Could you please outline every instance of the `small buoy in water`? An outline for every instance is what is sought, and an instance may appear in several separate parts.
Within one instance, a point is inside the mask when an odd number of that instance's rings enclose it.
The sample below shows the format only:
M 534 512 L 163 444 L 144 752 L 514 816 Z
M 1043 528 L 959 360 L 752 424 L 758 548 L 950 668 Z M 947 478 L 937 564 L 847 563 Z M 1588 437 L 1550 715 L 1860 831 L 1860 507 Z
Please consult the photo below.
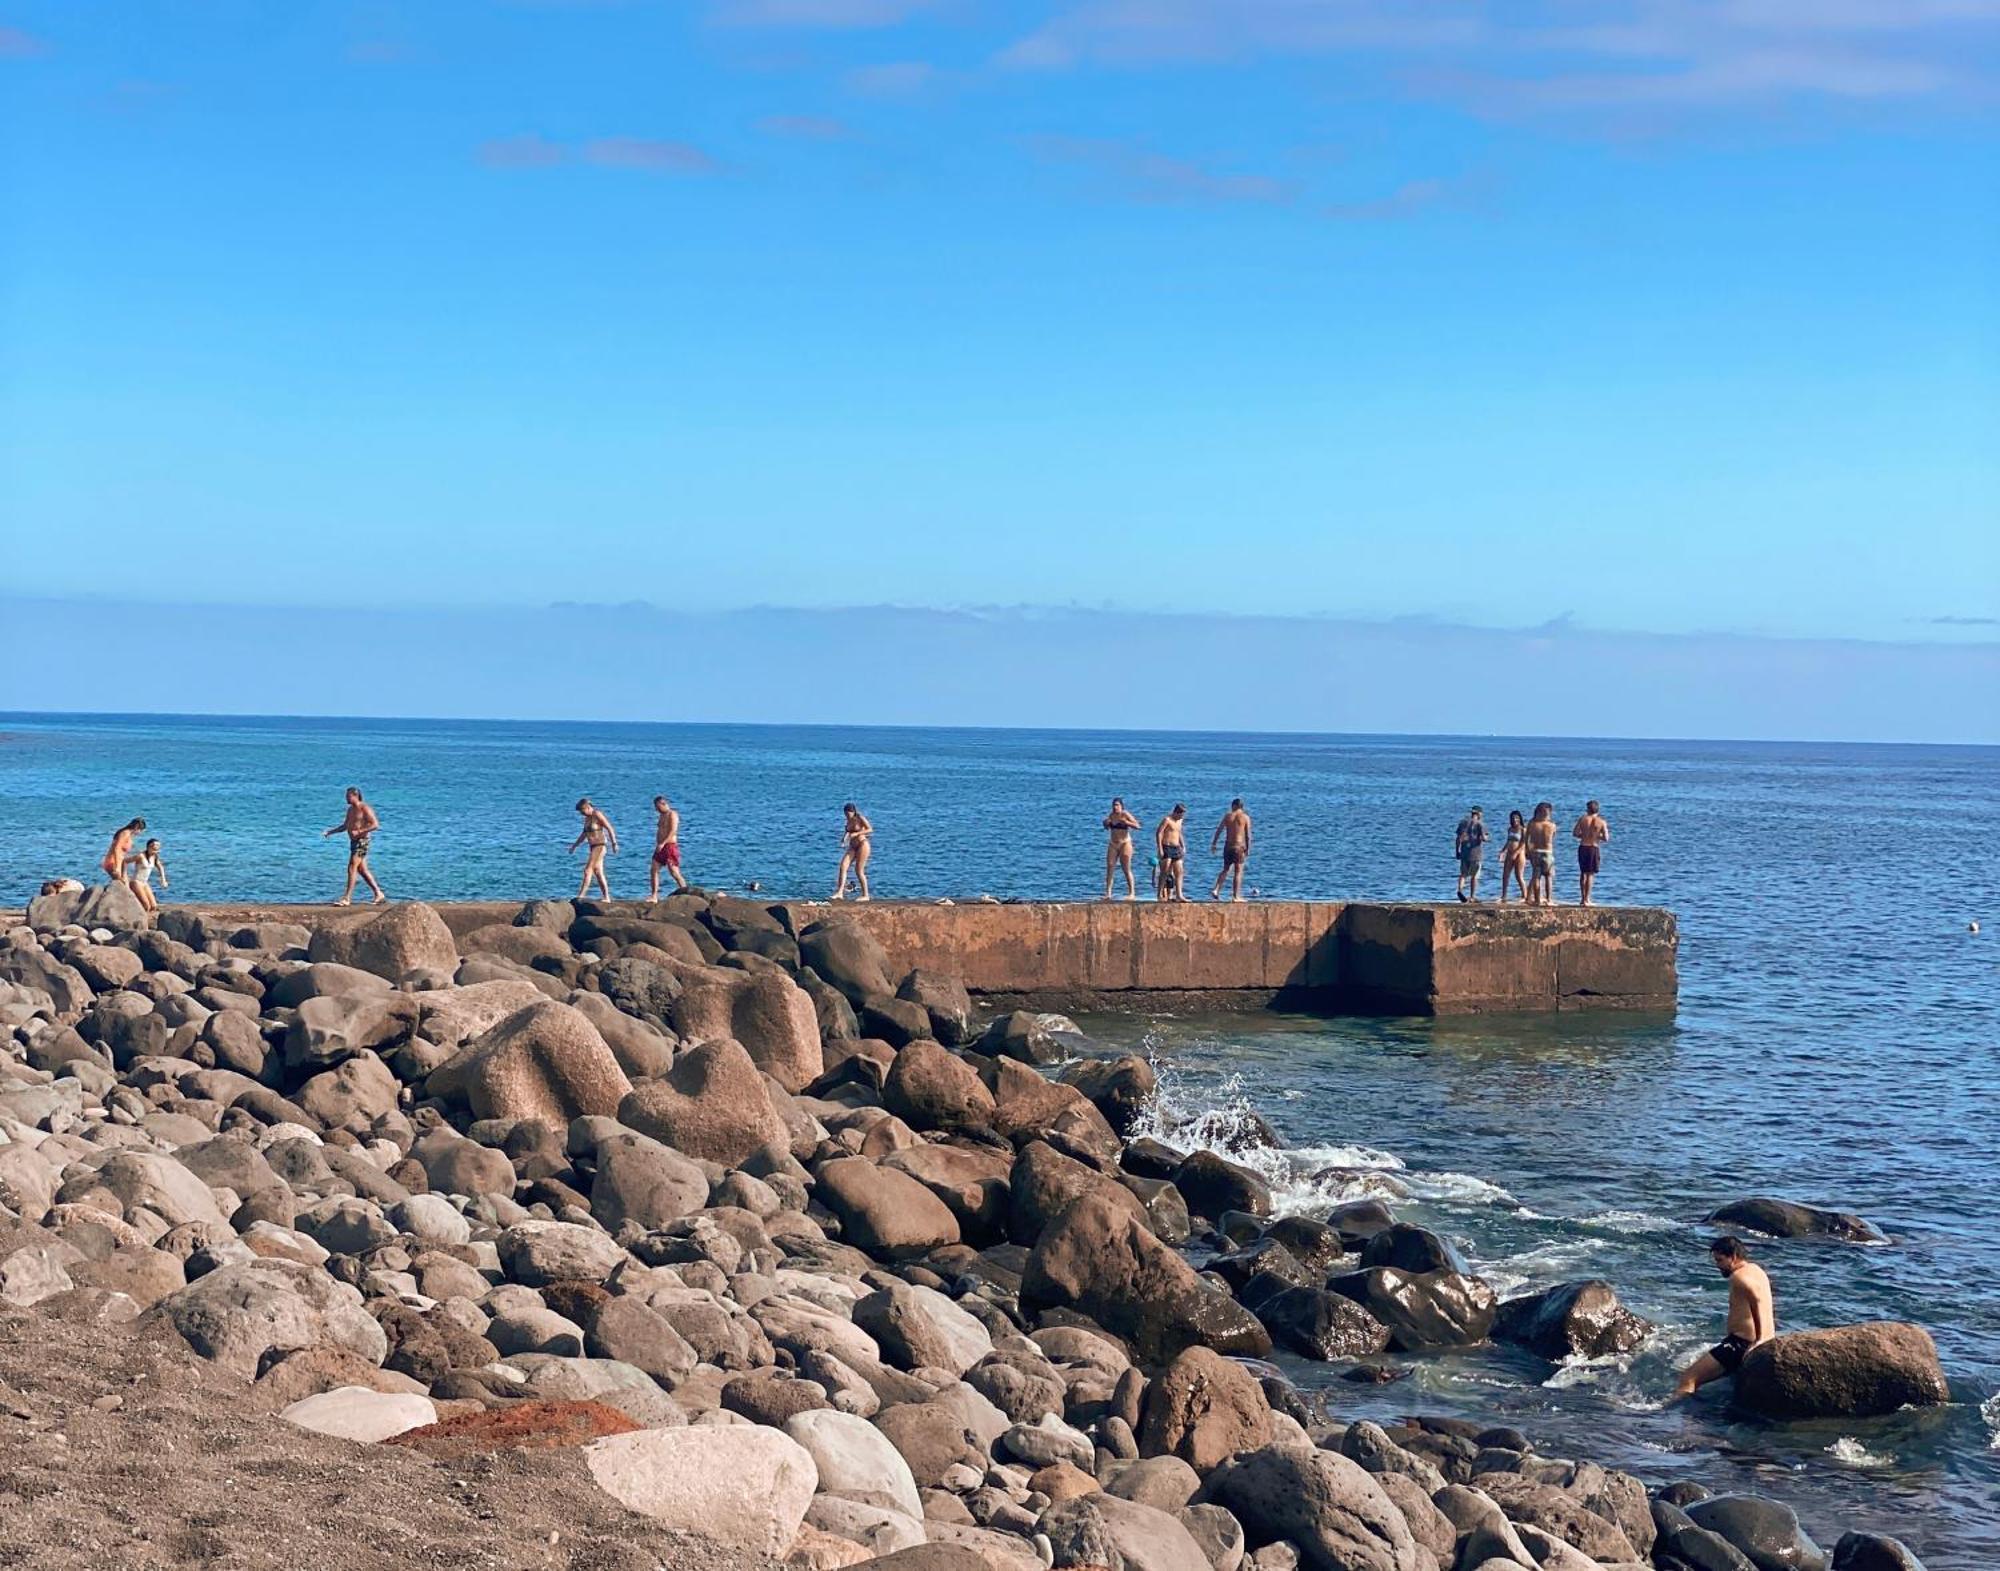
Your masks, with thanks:
M 1977 935 L 1980 931 L 1980 924 L 1975 920 L 1968 923 L 1968 932 Z

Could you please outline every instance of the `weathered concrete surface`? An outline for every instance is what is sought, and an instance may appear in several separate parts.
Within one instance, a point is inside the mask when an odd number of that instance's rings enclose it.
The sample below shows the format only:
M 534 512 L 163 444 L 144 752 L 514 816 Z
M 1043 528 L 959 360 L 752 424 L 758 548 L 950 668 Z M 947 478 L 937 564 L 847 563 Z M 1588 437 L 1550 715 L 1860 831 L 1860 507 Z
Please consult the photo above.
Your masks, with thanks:
M 1677 995 L 1677 926 L 1673 913 L 1655 909 L 1259 901 L 1241 904 L 1125 902 L 941 905 L 880 902 L 836 908 L 807 902 L 783 907 L 796 928 L 839 908 L 868 926 L 898 965 L 930 967 L 958 975 L 971 991 L 1059 1003 L 1136 1003 L 1148 995 L 1195 995 L 1216 1003 L 1275 1003 L 1337 1011 L 1436 1014 L 1573 1009 L 1672 1009 Z
M 1673 913 L 1658 909 L 1284 901 L 1164 904 L 1149 901 L 1000 904 L 774 902 L 773 907 L 795 931 L 835 913 L 866 924 L 899 968 L 926 967 L 957 975 L 973 993 L 1064 1008 L 1126 1007 L 1171 1002 L 1197 1007 L 1283 1006 L 1331 1012 L 1449 1014 L 1597 1009 L 1672 1010 L 1677 996 L 1677 925 Z M 289 921 L 311 926 L 364 919 L 368 910 L 269 903 L 197 907 L 232 921 Z M 454 935 L 514 918 L 518 900 L 436 904 Z

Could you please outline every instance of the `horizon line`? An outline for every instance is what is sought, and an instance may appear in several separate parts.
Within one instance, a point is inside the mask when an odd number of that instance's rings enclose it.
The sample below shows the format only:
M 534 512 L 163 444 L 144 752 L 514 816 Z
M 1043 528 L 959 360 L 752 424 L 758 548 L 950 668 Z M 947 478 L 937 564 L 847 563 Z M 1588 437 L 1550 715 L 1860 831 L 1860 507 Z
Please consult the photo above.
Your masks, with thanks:
M 948 725 L 901 722 L 644 720 L 530 716 L 446 715 L 376 715 L 252 712 L 0 710 L 0 722 L 91 721 L 291 722 L 431 726 L 466 725 L 545 727 L 673 728 L 711 730 L 777 730 L 935 732 L 968 734 L 1169 737 L 1250 740 L 1319 740 L 1343 742 L 1558 742 L 1660 746 L 1813 747 L 2000 752 L 2000 743 L 1967 741 L 1920 741 L 1810 737 L 1710 737 L 1621 734 L 1500 733 L 1433 731 L 1394 732 L 1295 730 L 1242 731 L 1133 727 Z

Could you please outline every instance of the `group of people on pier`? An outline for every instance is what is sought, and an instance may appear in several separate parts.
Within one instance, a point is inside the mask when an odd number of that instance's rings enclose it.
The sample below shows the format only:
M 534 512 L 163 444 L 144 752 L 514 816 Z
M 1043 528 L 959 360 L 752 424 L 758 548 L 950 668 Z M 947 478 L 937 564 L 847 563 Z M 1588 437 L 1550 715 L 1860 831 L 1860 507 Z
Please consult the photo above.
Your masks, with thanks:
M 1507 904 L 1511 887 L 1528 904 L 1553 904 L 1557 826 L 1552 805 L 1544 800 L 1528 815 L 1511 811 L 1502 848 L 1500 903 Z M 141 817 L 118 828 L 100 865 L 111 881 L 123 883 L 148 911 L 158 908 L 151 881 L 169 887 L 158 838 L 134 850 L 136 836 L 148 827 Z M 348 787 L 341 821 L 323 832 L 324 838 L 344 834 L 349 842 L 345 884 L 336 905 L 351 905 L 358 884 L 364 884 L 377 904 L 387 899 L 370 866 L 369 853 L 381 820 L 358 787 Z M 1241 797 L 1233 798 L 1214 827 L 1207 850 L 1221 860 L 1208 897 L 1243 902 L 1245 876 L 1254 841 L 1254 822 Z M 1186 901 L 1188 807 L 1178 802 L 1152 828 L 1152 887 L 1156 901 Z M 605 858 L 619 850 L 618 833 L 606 813 L 586 796 L 574 805 L 582 824 L 568 850 L 586 852 L 578 895 L 611 897 Z M 1121 874 L 1128 900 L 1139 899 L 1134 863 L 1143 822 L 1116 796 L 1101 824 L 1106 834 L 1103 899 L 1112 901 Z M 832 900 L 871 898 L 868 870 L 875 827 L 855 803 L 842 805 L 841 848 Z M 648 899 L 659 899 L 663 872 L 679 891 L 690 887 L 682 870 L 680 813 L 662 794 L 651 801 L 655 817 Z M 1473 806 L 1455 829 L 1458 901 L 1478 902 L 1485 849 L 1491 838 L 1481 807 Z M 1589 906 L 1611 830 L 1593 799 L 1572 827 L 1580 880 L 1579 905 Z
M 1542 801 L 1526 817 L 1518 809 L 1510 812 L 1502 849 L 1499 903 L 1508 904 L 1510 885 L 1527 904 L 1554 904 L 1554 874 L 1558 828 L 1552 803 Z M 1571 835 L 1576 844 L 1579 879 L 1579 905 L 1587 907 L 1593 904 L 1594 886 L 1611 833 L 1597 800 L 1592 799 L 1572 826 Z M 1454 851 L 1458 868 L 1456 898 L 1461 902 L 1477 902 L 1485 848 L 1491 838 L 1481 807 L 1474 805 L 1455 828 Z

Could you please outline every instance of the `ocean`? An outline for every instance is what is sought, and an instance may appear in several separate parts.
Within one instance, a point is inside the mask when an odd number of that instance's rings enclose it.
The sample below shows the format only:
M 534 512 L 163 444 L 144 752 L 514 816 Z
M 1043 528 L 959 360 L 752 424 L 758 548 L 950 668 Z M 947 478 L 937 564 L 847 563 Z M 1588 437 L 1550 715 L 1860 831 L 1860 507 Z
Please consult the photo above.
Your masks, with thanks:
M 577 796 L 604 806 L 626 842 L 609 866 L 615 895 L 642 894 L 652 795 L 665 792 L 683 812 L 686 869 L 695 882 L 778 897 L 824 895 L 835 875 L 842 801 L 856 800 L 877 826 L 873 883 L 882 897 L 1089 899 L 1102 884 L 1101 816 L 1116 793 L 1148 824 L 1179 800 L 1194 820 L 1191 891 L 1213 878 L 1206 836 L 1232 796 L 1243 796 L 1257 824 L 1249 884 L 1266 897 L 1450 898 L 1452 825 L 1476 801 L 1494 824 L 1546 797 L 1566 823 L 1594 795 L 1613 826 L 1600 900 L 1672 906 L 1682 922 L 1682 1006 L 1674 1019 L 1605 1016 L 1420 1020 L 1127 1016 L 1079 1022 L 1108 1046 L 1148 1051 L 1162 1069 L 1166 1119 L 1201 1117 L 1218 1140 L 1241 1109 L 1268 1117 L 1288 1147 L 1264 1158 L 1288 1207 L 1310 1211 L 1370 1189 L 1456 1240 L 1503 1291 L 1601 1275 L 1660 1330 L 1630 1359 L 1557 1368 L 1496 1349 L 1418 1360 L 1401 1383 L 1361 1389 L 1292 1361 L 1286 1371 L 1349 1416 L 1444 1410 L 1519 1424 L 1552 1452 L 1786 1498 L 1827 1542 L 1848 1525 L 1898 1533 L 1937 1571 L 2000 1564 L 2000 931 L 2000 750 L 1985 748 L 1407 737 L 0 715 L 0 903 L 20 903 L 49 875 L 89 876 L 114 827 L 137 814 L 162 841 L 175 900 L 314 900 L 338 893 L 344 843 L 320 839 L 356 783 L 382 815 L 373 864 L 391 895 L 441 899 L 573 893 Z M 1958 1401 L 1940 1412 L 1845 1425 L 1746 1426 L 1717 1397 L 1661 1413 L 1672 1370 L 1718 1336 L 1725 1294 L 1702 1249 L 1701 1216 L 1724 1200 L 1762 1193 L 1860 1212 L 1892 1236 L 1888 1245 L 1758 1244 L 1776 1285 L 1781 1328 L 1908 1318 L 1934 1333 Z

